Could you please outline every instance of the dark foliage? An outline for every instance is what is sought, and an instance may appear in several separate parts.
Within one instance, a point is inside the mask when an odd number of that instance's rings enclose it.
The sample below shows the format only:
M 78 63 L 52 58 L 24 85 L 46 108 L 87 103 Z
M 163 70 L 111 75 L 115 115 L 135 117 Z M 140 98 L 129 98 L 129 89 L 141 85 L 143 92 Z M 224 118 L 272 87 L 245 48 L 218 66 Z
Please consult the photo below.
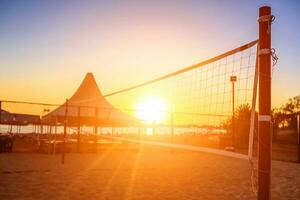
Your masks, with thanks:
M 243 104 L 238 107 L 235 112 L 234 117 L 235 137 L 235 146 L 241 148 L 247 148 L 249 139 L 250 125 L 251 109 L 249 105 L 247 104 Z M 230 118 L 224 123 L 223 124 L 223 129 L 224 127 L 227 131 L 227 132 L 231 134 L 232 132 L 232 118 Z M 257 122 L 257 117 L 256 118 L 256 122 Z M 256 124 L 257 127 L 257 123 L 254 124 Z

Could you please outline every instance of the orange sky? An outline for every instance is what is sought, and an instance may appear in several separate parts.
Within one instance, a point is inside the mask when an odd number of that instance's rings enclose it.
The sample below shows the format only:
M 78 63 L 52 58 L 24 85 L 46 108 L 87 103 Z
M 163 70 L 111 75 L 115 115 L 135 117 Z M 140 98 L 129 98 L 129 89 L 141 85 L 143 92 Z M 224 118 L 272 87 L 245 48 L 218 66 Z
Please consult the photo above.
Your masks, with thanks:
M 215 2 L 181 3 L 170 2 L 168 3 L 156 2 L 152 4 L 135 1 L 124 3 L 117 3 L 99 2 L 94 5 L 84 3 L 80 1 L 73 4 L 62 3 L 54 1 L 46 3 L 32 1 L 25 3 L 8 3 L 1 6 L 0 16 L 3 27 L 0 36 L 0 66 L 1 70 L 0 81 L 0 98 L 5 99 L 57 103 L 61 103 L 73 94 L 87 72 L 93 72 L 98 83 L 104 94 L 128 86 L 180 69 L 241 45 L 257 38 L 257 14 L 259 3 L 229 3 L 216 7 Z M 280 58 L 278 65 L 274 71 L 273 86 L 273 105 L 277 106 L 285 102 L 288 98 L 299 94 L 299 68 L 296 68 L 299 58 L 294 50 L 291 54 L 285 54 L 284 50 L 288 48 L 285 41 L 288 37 L 290 44 L 295 43 L 294 38 L 287 35 L 291 32 L 285 32 L 283 24 L 287 24 L 285 14 L 296 15 L 296 5 L 289 5 L 283 6 L 277 2 L 269 1 L 278 19 L 274 24 L 274 43 Z M 295 29 L 292 36 L 296 36 L 299 30 Z

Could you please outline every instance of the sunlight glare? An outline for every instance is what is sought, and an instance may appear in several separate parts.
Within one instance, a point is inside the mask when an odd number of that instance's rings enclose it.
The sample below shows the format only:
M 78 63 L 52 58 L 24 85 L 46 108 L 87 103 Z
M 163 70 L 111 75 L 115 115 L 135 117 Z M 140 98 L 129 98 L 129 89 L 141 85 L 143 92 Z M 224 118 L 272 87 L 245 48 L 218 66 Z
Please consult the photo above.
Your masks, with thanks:
M 146 134 L 148 135 L 146 136 L 152 136 L 153 134 L 153 128 L 147 128 Z
M 166 112 L 168 108 L 167 104 L 163 99 L 156 97 L 148 97 L 146 98 L 145 98 L 138 103 L 136 107 L 138 111 L 136 112 L 136 116 L 143 121 L 148 124 L 151 123 L 157 123 L 161 122 L 165 119 L 167 114 Z

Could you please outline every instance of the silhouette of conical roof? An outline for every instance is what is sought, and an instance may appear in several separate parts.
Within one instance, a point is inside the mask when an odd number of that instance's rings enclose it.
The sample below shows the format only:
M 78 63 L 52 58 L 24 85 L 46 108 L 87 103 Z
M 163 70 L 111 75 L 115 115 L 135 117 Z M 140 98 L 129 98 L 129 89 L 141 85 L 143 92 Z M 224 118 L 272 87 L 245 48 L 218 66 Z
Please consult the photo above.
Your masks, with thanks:
M 78 89 L 75 93 L 69 100 L 69 104 L 81 105 L 85 105 L 90 104 L 91 106 L 104 107 L 108 107 L 108 108 L 112 107 L 103 96 L 96 82 L 92 73 L 87 73 L 87 74 L 82 83 Z
M 68 116 L 67 120 L 69 125 L 78 125 L 80 118 L 80 124 L 83 125 L 93 126 L 96 125 L 121 126 L 125 126 L 139 123 L 138 120 L 124 113 L 110 104 L 103 96 L 98 86 L 92 73 L 87 73 L 83 81 L 80 86 L 74 94 L 68 101 Z M 53 111 L 43 117 L 43 123 L 54 123 L 55 121 L 58 123 L 63 123 L 65 119 L 65 110 L 66 106 L 63 104 Z

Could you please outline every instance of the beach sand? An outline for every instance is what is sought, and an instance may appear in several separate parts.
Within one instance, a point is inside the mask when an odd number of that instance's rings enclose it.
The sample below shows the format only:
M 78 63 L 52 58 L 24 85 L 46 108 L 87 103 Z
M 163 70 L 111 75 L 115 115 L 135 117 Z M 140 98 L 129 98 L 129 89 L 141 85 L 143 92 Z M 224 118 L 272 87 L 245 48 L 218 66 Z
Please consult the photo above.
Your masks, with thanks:
M 131 199 L 150 200 L 168 199 L 172 200 L 191 199 L 206 199 L 210 200 L 221 199 L 256 199 L 251 186 L 251 171 L 248 161 L 203 153 L 186 151 L 171 151 L 167 148 L 144 145 L 139 145 L 138 147 L 121 150 L 117 150 L 112 147 L 97 153 L 86 153 L 78 154 L 74 153 L 66 154 L 65 164 L 61 165 L 61 155 L 51 155 L 32 153 L 22 153 L 0 154 L 0 199 L 117 199 Z M 276 161 L 272 162 L 272 199 L 276 200 L 285 199 L 300 199 L 300 164 Z

